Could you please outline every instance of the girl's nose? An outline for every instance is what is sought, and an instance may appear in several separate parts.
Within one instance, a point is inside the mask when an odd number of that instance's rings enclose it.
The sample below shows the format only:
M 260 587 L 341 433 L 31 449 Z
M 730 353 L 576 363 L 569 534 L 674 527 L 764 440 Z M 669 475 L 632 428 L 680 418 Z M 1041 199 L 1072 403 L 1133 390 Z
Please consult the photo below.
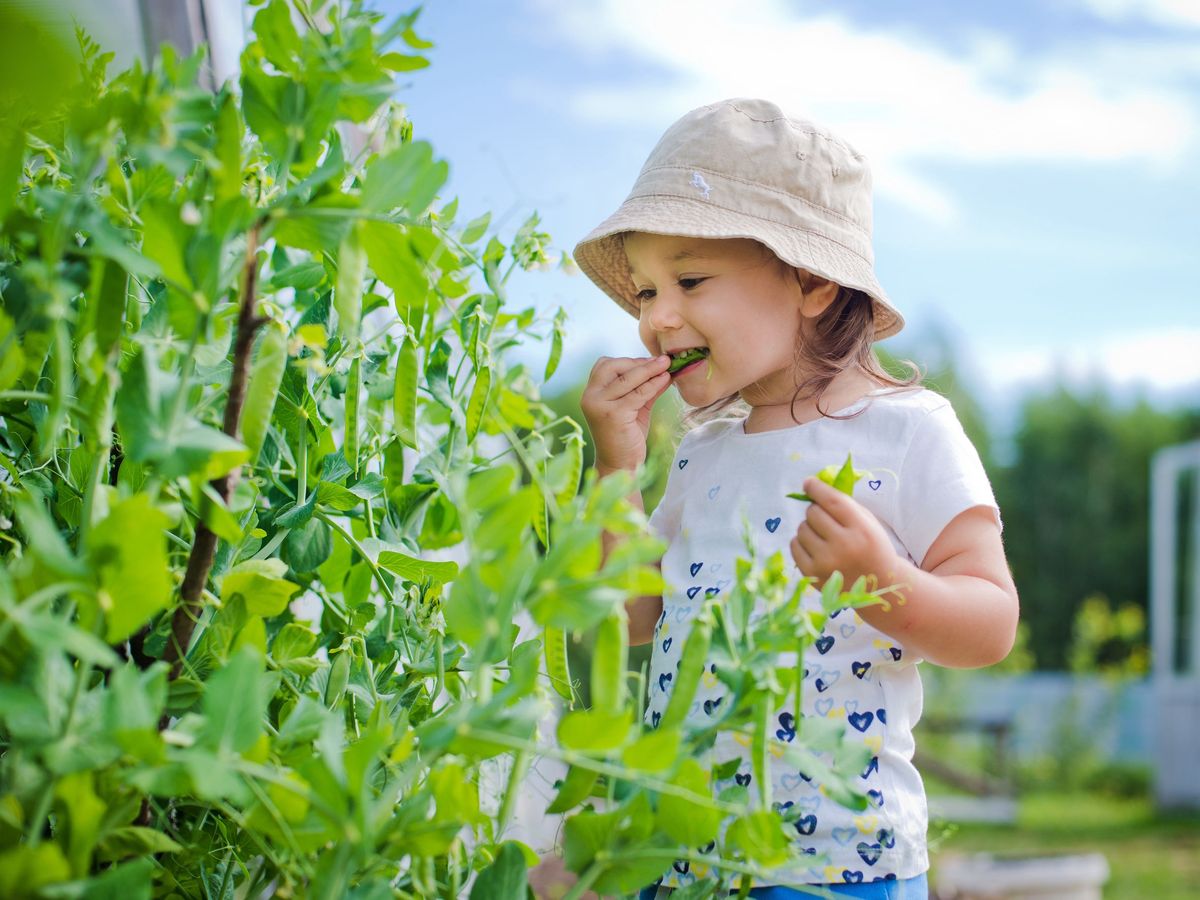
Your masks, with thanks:
M 646 319 L 651 329 L 657 333 L 678 328 L 682 324 L 681 305 L 678 299 L 670 289 L 658 293 L 646 309 Z

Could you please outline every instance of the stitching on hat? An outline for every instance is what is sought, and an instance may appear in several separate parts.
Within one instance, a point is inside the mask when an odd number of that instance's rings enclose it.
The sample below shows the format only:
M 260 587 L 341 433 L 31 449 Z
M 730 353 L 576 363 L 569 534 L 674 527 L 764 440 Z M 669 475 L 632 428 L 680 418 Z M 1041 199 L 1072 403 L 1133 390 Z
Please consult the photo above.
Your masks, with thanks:
M 758 188 L 794 200 L 812 208 L 826 212 L 862 232 L 866 237 L 870 238 L 870 232 L 857 222 L 830 208 L 782 190 L 714 170 L 677 166 L 659 166 L 646 170 L 643 174 L 660 170 L 667 171 L 701 171 L 748 186 Z M 638 195 L 641 196 L 674 196 L 672 195 L 656 195 Z
M 797 134 L 819 137 L 851 154 L 857 160 L 862 160 L 863 156 L 856 150 L 844 141 L 831 135 L 815 130 L 802 128 L 796 125 L 792 119 L 785 114 L 768 119 L 758 118 L 741 107 L 733 103 L 728 103 L 729 107 L 735 110 L 750 120 L 764 124 L 769 124 L 779 121 L 785 121 Z M 718 105 L 706 109 L 720 108 Z

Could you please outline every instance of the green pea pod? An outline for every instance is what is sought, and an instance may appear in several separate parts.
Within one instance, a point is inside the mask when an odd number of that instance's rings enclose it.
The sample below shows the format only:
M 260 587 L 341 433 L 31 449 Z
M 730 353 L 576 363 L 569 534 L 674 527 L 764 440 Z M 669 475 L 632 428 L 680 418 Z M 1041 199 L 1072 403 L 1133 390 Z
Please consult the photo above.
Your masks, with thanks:
M 243 408 L 241 421 L 242 439 L 250 453 L 250 462 L 254 463 L 260 453 L 271 418 L 288 359 L 286 328 L 280 323 L 272 322 L 267 325 L 254 362 Z
M 489 367 L 483 366 L 479 371 L 468 402 L 466 414 L 466 426 L 468 442 L 474 441 L 477 434 L 489 399 L 491 383 L 491 373 Z
M 351 660 L 351 654 L 347 651 L 342 651 L 336 656 L 331 665 L 325 693 L 325 702 L 327 707 L 332 709 L 339 703 L 348 684 Z
M 418 365 L 415 340 L 411 335 L 406 337 L 400 348 L 396 364 L 395 389 L 393 398 L 394 426 L 397 437 L 408 447 L 416 449 L 416 424 Z
M 565 812 L 582 802 L 592 795 L 592 791 L 598 779 L 598 773 L 592 770 L 575 766 L 571 766 L 563 780 L 557 795 L 550 805 L 546 808 L 546 812 L 551 814 Z
M 628 636 L 626 619 L 622 608 L 604 620 L 599 627 L 592 658 L 591 683 L 592 709 L 612 714 L 619 713 L 623 707 L 625 682 L 628 665 Z
M 564 629 L 553 626 L 546 626 L 543 636 L 547 673 L 556 692 L 569 702 L 573 700 L 566 642 L 566 634 Z
M 711 639 L 711 621 L 706 617 L 701 617 L 695 621 L 686 639 L 681 655 L 679 669 L 675 676 L 673 689 L 659 725 L 661 729 L 676 727 L 682 723 L 693 700 L 702 675 L 707 658 Z
M 546 510 L 546 497 L 539 497 L 533 508 L 533 533 L 537 535 L 542 547 L 550 551 L 550 510 Z
M 362 386 L 361 357 L 355 357 L 350 368 L 345 397 L 345 427 L 344 454 L 357 476 L 359 464 L 359 413 Z
M 334 304 L 338 317 L 338 330 L 346 342 L 353 342 L 358 336 L 362 311 L 365 275 L 368 261 L 358 226 L 348 230 L 339 247 L 337 277 L 334 294 Z
M 560 307 L 555 317 L 553 330 L 551 350 L 544 373 L 544 381 L 548 381 L 557 369 L 560 360 L 563 347 L 564 328 L 563 328 L 566 317 L 565 311 Z
M 583 439 L 581 433 L 573 432 L 567 437 L 562 452 L 556 460 L 562 468 L 558 469 L 564 474 L 561 483 L 556 493 L 555 498 L 559 506 L 563 506 L 571 501 L 577 495 L 583 466 Z
M 818 479 L 830 485 L 845 494 L 852 495 L 855 484 L 867 475 L 867 471 L 854 469 L 851 454 L 848 453 L 845 461 L 841 466 L 831 465 L 823 467 L 816 475 Z M 806 502 L 811 502 L 811 498 L 803 492 L 787 493 L 786 497 Z

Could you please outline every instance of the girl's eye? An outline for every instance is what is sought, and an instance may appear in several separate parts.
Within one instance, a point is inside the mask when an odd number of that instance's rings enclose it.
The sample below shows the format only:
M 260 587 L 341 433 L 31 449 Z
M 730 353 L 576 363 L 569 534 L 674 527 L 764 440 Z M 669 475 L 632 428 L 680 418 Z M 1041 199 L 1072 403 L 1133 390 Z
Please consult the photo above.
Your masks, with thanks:
M 677 283 L 685 290 L 692 290 L 700 285 L 707 278 L 680 278 Z M 645 302 L 655 297 L 656 291 L 652 289 L 643 289 L 635 294 L 635 299 L 641 302 Z

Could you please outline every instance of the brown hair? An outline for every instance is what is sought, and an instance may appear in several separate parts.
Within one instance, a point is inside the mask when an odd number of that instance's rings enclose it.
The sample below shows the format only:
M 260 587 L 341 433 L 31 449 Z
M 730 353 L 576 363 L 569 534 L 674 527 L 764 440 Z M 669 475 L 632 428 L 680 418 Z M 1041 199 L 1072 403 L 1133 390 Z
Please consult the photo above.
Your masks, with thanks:
M 795 422 L 794 404 L 801 399 L 815 399 L 818 412 L 825 417 L 848 419 L 861 414 L 862 410 L 842 416 L 832 415 L 821 407 L 820 402 L 835 376 L 854 366 L 878 384 L 898 390 L 914 389 L 920 386 L 922 374 L 916 364 L 906 359 L 900 363 L 910 370 L 906 378 L 896 377 L 883 367 L 873 349 L 874 335 L 874 305 L 869 295 L 862 291 L 840 286 L 837 297 L 816 319 L 811 328 L 797 335 L 792 372 L 798 385 L 792 400 L 791 416 Z M 681 434 L 730 412 L 740 417 L 748 416 L 750 409 L 738 393 L 728 396 L 711 404 L 685 412 L 681 424 Z M 784 276 L 802 280 L 803 271 L 780 260 L 769 249 L 759 244 L 782 267 Z

